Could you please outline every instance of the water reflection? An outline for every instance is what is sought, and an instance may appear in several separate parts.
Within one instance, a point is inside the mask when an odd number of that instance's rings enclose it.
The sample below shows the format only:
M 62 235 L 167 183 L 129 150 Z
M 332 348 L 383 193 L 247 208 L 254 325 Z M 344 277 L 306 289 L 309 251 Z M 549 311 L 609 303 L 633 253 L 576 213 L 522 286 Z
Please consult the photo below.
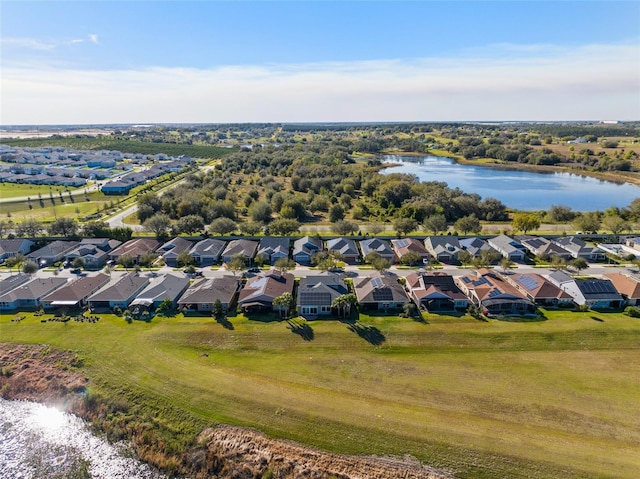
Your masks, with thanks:
M 422 181 L 442 181 L 447 183 L 450 188 L 459 188 L 467 193 L 479 193 L 483 198 L 492 197 L 499 199 L 509 207 L 524 210 L 546 210 L 554 204 L 566 205 L 577 211 L 604 210 L 612 206 L 623 207 L 629 205 L 635 198 L 640 197 L 640 187 L 632 184 L 612 182 L 565 172 L 537 172 L 497 169 L 499 168 L 457 164 L 449 158 L 432 156 L 414 157 L 389 155 L 382 158 L 385 162 L 399 165 L 382 170 L 382 174 L 401 173 L 415 174 Z
M 132 452 L 126 443 L 112 445 L 105 440 L 92 434 L 80 418 L 40 404 L 21 401 L 8 401 L 0 399 L 0 478 L 31 479 L 45 478 L 50 479 L 128 479 L 132 478 L 151 479 L 165 478 L 145 464 L 131 458 Z

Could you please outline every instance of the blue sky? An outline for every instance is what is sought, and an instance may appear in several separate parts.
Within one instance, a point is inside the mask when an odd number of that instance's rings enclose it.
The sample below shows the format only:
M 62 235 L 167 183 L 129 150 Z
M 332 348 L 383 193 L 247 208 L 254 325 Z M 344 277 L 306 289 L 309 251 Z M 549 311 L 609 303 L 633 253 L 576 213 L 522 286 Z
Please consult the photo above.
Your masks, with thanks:
M 451 1 L 256 2 L 184 1 L 41 2 L 4 0 L 1 5 L 2 124 L 283 121 L 378 121 L 640 119 L 640 2 L 598 1 L 519 2 Z

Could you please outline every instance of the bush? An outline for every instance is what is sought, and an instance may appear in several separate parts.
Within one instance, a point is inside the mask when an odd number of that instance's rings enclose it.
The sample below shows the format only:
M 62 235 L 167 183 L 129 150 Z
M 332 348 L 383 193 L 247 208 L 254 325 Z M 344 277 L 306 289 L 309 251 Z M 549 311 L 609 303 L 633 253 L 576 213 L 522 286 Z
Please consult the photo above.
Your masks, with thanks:
M 637 307 L 631 306 L 625 307 L 624 314 L 635 318 L 640 318 L 640 309 Z

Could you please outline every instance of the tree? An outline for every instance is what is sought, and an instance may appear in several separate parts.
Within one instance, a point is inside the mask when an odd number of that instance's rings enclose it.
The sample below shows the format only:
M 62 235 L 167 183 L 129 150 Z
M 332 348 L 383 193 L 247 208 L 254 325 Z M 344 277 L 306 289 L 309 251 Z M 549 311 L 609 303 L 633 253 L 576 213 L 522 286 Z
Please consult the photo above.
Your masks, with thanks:
M 286 273 L 287 271 L 295 269 L 296 265 L 295 261 L 292 260 L 288 258 L 281 258 L 275 261 L 274 268 L 282 273 Z
M 508 271 L 509 270 L 514 268 L 515 264 L 513 261 L 508 258 L 504 257 L 500 260 L 500 267 L 502 268 L 503 272 L 507 273 Z
M 553 256 L 551 259 L 550 263 L 551 267 L 557 270 L 566 270 L 567 268 L 567 261 L 563 258 L 557 256 Z
M 251 218 L 254 222 L 263 223 L 268 223 L 271 219 L 272 209 L 270 204 L 266 201 L 260 201 L 253 203 L 249 209 L 249 214 Z
M 18 254 L 8 257 L 3 264 L 11 270 L 14 267 L 16 267 L 20 265 L 24 260 L 25 262 L 25 258 L 22 254 L 18 253 Z
M 111 237 L 111 229 L 107 223 L 102 221 L 89 221 L 82 226 L 82 234 L 86 237 L 98 238 L 105 237 Z
M 181 267 L 185 267 L 191 265 L 193 265 L 195 262 L 194 258 L 190 255 L 188 251 L 182 251 L 178 254 L 177 259 L 177 264 Z
M 598 215 L 595 213 L 583 213 L 575 218 L 573 222 L 574 227 L 579 231 L 586 233 L 596 234 L 601 224 Z
M 351 293 L 341 295 L 334 299 L 332 303 L 332 307 L 337 309 L 341 311 L 343 318 L 346 318 L 348 313 L 350 316 L 351 309 L 353 305 L 357 304 L 357 297 L 352 293 Z
M 269 232 L 272 234 L 282 236 L 286 236 L 299 231 L 300 224 L 297 220 L 293 219 L 280 218 L 275 220 L 269 224 Z
M 176 225 L 177 230 L 182 233 L 189 234 L 189 235 L 204 230 L 204 220 L 202 216 L 193 214 L 179 218 Z
M 85 266 L 85 260 L 81 257 L 75 257 L 71 263 L 72 268 L 78 270 L 83 269 Z
M 525 234 L 530 231 L 537 230 L 540 226 L 541 223 L 538 215 L 531 213 L 518 213 L 514 215 L 512 223 L 513 228 L 517 231 L 521 231 Z
M 338 220 L 331 225 L 331 229 L 335 234 L 344 236 L 348 234 L 357 232 L 359 228 L 358 225 L 352 222 L 344 220 Z
M 250 222 L 248 223 L 241 223 L 239 227 L 241 232 L 244 234 L 252 236 L 256 235 L 261 232 L 263 227 L 261 224 L 257 223 Z
M 385 230 L 384 225 L 378 223 L 374 223 L 368 226 L 368 232 L 369 232 L 374 235 L 378 235 L 379 234 Z
M 167 214 L 163 213 L 157 213 L 146 220 L 143 224 L 143 228 L 147 231 L 151 232 L 155 234 L 157 238 L 166 238 L 168 231 L 171 227 L 171 219 Z
M 568 222 L 574 220 L 575 214 L 569 206 L 559 205 L 552 205 L 547 213 L 548 220 L 554 223 L 563 223 Z
M 0 239 L 4 237 L 4 236 L 9 230 L 9 223 L 3 220 L 0 220 Z
M 227 270 L 232 272 L 235 277 L 238 272 L 242 271 L 245 267 L 245 258 L 240 252 L 239 254 L 233 255 L 230 261 L 226 262 L 225 266 Z
M 382 257 L 378 252 L 372 251 L 365 257 L 365 261 L 370 264 L 377 271 L 382 273 L 387 270 L 391 267 L 391 261 Z
M 52 223 L 48 226 L 47 230 L 50 236 L 60 236 L 69 237 L 74 236 L 77 234 L 79 227 L 78 223 L 72 218 L 58 218 Z
M 589 266 L 587 262 L 584 258 L 572 258 L 568 263 L 568 265 L 572 267 L 574 269 L 579 272 L 583 270 L 588 268 Z
M 131 255 L 127 254 L 123 254 L 118 257 L 118 258 L 116 262 L 127 270 L 134 264 L 135 260 Z
M 39 234 L 44 230 L 43 225 L 39 222 L 35 220 L 26 220 L 16 226 L 15 230 L 17 237 L 35 237 Z
M 233 232 L 237 229 L 237 224 L 233 220 L 224 217 L 220 217 L 213 220 L 209 227 L 209 231 L 216 234 L 221 235 L 229 234 Z
M 628 228 L 628 224 L 624 219 L 619 216 L 607 216 L 603 219 L 602 224 L 607 230 L 611 231 L 613 235 L 618 235 Z
M 275 311 L 277 309 L 282 318 L 283 313 L 285 318 L 288 317 L 289 310 L 293 302 L 293 298 L 291 293 L 286 292 L 281 295 L 277 297 L 275 297 L 272 304 Z
M 465 216 L 457 220 L 454 225 L 455 229 L 460 231 L 464 234 L 470 233 L 479 233 L 482 229 L 479 219 L 474 214 L 470 214 L 472 215 Z
M 22 272 L 26 274 L 32 275 L 36 273 L 39 269 L 37 264 L 35 261 L 28 259 L 23 262 L 21 268 Z
M 437 215 L 433 215 L 426 218 L 424 222 L 424 228 L 429 231 L 431 231 L 434 235 L 438 235 L 439 233 L 447 230 L 447 221 L 444 215 L 438 214 Z
M 409 251 L 409 252 L 402 256 L 399 260 L 401 264 L 409 266 L 417 264 L 422 260 L 422 258 L 420 254 L 414 251 Z
M 212 308 L 212 313 L 213 317 L 217 320 L 222 319 L 224 316 L 224 309 L 220 299 L 219 298 L 215 300 L 215 301 Z
M 255 255 L 254 259 L 254 263 L 260 267 L 269 262 L 269 258 L 267 254 L 266 254 L 262 252 Z
M 170 311 L 173 309 L 174 305 L 170 298 L 164 298 L 157 308 L 156 311 L 158 314 L 162 314 Z
M 337 204 L 334 204 L 329 210 L 329 221 L 333 223 L 334 223 L 340 220 L 344 219 L 345 213 L 344 209 L 341 205 Z
M 467 250 L 463 250 L 458 253 L 458 261 L 459 261 L 463 264 L 470 264 L 474 261 L 474 256 Z
M 394 227 L 398 234 L 402 235 L 406 235 L 416 230 L 418 226 L 417 222 L 412 218 L 399 218 L 394 221 Z

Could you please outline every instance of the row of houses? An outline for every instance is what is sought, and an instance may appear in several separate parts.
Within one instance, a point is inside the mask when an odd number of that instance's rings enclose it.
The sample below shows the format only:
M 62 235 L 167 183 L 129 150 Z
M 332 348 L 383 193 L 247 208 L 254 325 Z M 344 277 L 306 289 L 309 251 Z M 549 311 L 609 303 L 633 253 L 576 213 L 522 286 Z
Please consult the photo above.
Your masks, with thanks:
M 33 252 L 34 241 L 23 239 L 0 239 L 0 261 L 15 254 L 22 254 L 44 266 L 82 256 L 88 269 L 99 269 L 109 260 L 116 261 L 124 254 L 129 255 L 136 263 L 145 253 L 156 252 L 168 266 L 177 266 L 181 255 L 188 254 L 197 266 L 202 267 L 229 261 L 236 255 L 241 255 L 249 265 L 260 254 L 264 262 L 273 264 L 280 258 L 290 258 L 302 265 L 311 264 L 314 255 L 324 251 L 335 252 L 348 264 L 357 264 L 373 252 L 394 263 L 410 252 L 415 254 L 426 263 L 433 260 L 444 263 L 456 263 L 462 250 L 477 258 L 488 252 L 494 252 L 496 257 L 504 257 L 516 262 L 524 262 L 528 254 L 544 257 L 583 258 L 590 262 L 604 259 L 607 248 L 616 245 L 605 245 L 591 246 L 578 237 L 568 236 L 551 240 L 543 237 L 525 236 L 514 238 L 504 235 L 485 240 L 477 237 L 459 239 L 454 236 L 431 236 L 424 239 L 410 238 L 393 239 L 389 241 L 378 238 L 371 238 L 357 241 L 351 238 L 341 237 L 324 241 L 318 237 L 306 236 L 292 241 L 285 237 L 265 237 L 258 240 L 244 239 L 227 240 L 208 238 L 195 242 L 178 236 L 162 243 L 150 238 L 133 239 L 123 244 L 117 241 L 100 238 L 90 238 L 77 241 L 57 240 Z M 627 238 L 624 254 L 640 253 L 640 241 L 636 238 Z
M 272 303 L 286 292 L 294 296 L 298 315 L 311 319 L 335 314 L 334 300 L 350 291 L 341 274 L 323 272 L 301 278 L 297 287 L 293 274 L 271 270 L 246 279 L 244 285 L 241 278 L 229 275 L 190 282 L 189 278 L 179 274 L 151 275 L 128 273 L 113 281 L 108 274 L 100 273 L 71 280 L 55 277 L 33 279 L 25 274 L 13 275 L 0 282 L 0 311 L 42 308 L 49 310 L 87 306 L 94 310 L 130 309 L 134 311 L 153 310 L 167 299 L 181 310 L 210 313 L 218 300 L 225 311 L 236 306 L 249 313 L 276 311 L 280 308 Z M 624 305 L 640 305 L 640 276 L 626 273 L 611 273 L 600 279 L 576 279 L 559 270 L 545 276 L 538 274 L 501 274 L 494 270 L 481 269 L 458 277 L 442 272 L 415 271 L 407 275 L 404 287 L 393 273 L 379 273 L 353 279 L 353 291 L 361 308 L 378 311 L 398 311 L 408 302 L 413 302 L 426 311 L 438 313 L 461 312 L 474 305 L 485 315 L 533 314 L 538 307 L 572 307 L 580 304 L 595 309 L 620 309 Z

